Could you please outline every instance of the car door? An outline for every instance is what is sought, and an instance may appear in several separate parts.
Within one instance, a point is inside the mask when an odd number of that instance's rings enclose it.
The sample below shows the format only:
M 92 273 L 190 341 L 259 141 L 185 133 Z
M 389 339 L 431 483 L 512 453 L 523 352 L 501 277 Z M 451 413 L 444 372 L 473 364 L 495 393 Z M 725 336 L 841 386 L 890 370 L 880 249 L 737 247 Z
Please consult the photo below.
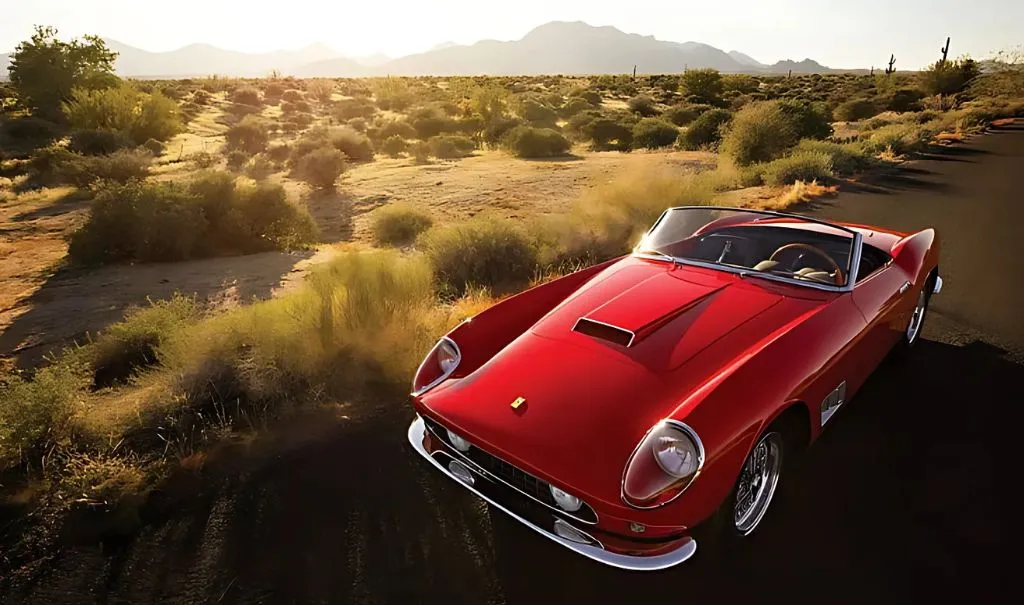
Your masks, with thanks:
M 912 286 L 909 275 L 898 265 L 891 260 L 856 283 L 853 290 L 854 303 L 864 316 L 866 323 L 865 332 L 857 348 L 856 361 L 865 378 L 871 373 L 897 343 L 902 336 L 905 326 L 903 320 L 909 298 L 906 293 Z

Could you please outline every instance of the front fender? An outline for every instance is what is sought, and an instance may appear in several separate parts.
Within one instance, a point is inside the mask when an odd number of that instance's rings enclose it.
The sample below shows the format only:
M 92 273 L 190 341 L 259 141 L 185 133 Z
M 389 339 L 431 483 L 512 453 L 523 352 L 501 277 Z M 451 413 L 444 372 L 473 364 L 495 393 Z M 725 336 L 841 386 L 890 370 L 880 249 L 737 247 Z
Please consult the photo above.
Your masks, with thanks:
M 531 288 L 502 300 L 455 327 L 448 335 L 459 347 L 462 359 L 452 378 L 462 378 L 473 372 L 492 358 L 578 289 L 602 271 L 622 259 L 617 258 L 581 270 Z

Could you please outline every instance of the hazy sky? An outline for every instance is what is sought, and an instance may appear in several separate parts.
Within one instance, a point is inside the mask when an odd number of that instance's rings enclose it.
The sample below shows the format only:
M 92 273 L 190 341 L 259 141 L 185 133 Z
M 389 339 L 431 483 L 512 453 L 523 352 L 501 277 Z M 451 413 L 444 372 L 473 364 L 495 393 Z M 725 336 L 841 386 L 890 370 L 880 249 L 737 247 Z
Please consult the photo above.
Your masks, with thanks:
M 727 0 L 723 1 L 591 0 L 370 0 L 362 2 L 301 0 L 174 0 L 166 3 L 141 0 L 0 0 L 0 52 L 6 52 L 31 34 L 33 24 L 55 25 L 63 38 L 93 33 L 152 51 L 170 50 L 197 41 L 242 51 L 267 51 L 322 42 L 344 54 L 365 55 L 381 52 L 393 56 L 423 51 L 440 42 L 471 43 L 481 39 L 517 40 L 535 26 L 553 20 L 581 20 L 593 25 L 613 25 L 627 32 L 651 35 L 663 40 L 704 42 L 726 50 L 740 50 L 763 62 L 811 57 L 831 67 L 863 67 L 883 65 L 894 52 L 897 68 L 916 69 L 935 60 L 947 35 L 952 36 L 951 57 L 965 53 L 983 59 L 996 50 L 1024 44 L 1024 0 Z

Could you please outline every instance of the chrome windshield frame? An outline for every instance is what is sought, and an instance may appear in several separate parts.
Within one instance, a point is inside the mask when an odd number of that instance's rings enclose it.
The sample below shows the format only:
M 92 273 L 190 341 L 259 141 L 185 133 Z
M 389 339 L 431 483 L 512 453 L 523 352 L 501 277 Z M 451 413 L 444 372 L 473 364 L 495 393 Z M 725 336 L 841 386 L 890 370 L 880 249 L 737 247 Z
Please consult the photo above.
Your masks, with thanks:
M 826 226 L 848 233 L 852 236 L 852 246 L 846 283 L 840 286 L 798 279 L 751 269 L 666 255 L 645 254 L 638 252 L 639 244 L 631 252 L 630 256 L 663 262 L 670 259 L 677 264 L 711 269 L 744 276 L 749 275 L 776 282 L 831 292 L 851 292 L 856 284 L 862 254 L 863 236 L 859 231 L 830 222 L 792 213 L 749 209 L 725 206 L 676 206 L 665 209 L 655 222 L 644 234 L 644 238 L 654 231 L 671 210 L 694 210 L 725 211 L 794 219 Z

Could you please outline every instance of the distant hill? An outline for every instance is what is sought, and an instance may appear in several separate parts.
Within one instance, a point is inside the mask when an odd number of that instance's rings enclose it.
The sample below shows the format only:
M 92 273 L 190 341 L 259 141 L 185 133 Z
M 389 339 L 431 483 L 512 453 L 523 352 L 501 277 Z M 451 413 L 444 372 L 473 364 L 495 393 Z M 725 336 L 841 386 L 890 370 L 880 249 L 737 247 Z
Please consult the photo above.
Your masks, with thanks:
M 248 77 L 264 76 L 277 69 L 281 74 L 303 77 L 356 77 L 390 75 L 416 76 L 425 75 L 519 75 L 631 73 L 635 64 L 639 74 L 678 73 L 687 69 L 712 68 L 727 73 L 826 73 L 852 70 L 833 70 L 811 59 L 796 62 L 788 60 L 766 65 L 739 51 L 724 51 L 704 43 L 663 41 L 650 36 L 627 33 L 610 26 L 595 27 L 579 21 L 542 24 L 516 41 L 483 40 L 471 45 L 444 42 L 427 51 L 392 59 L 380 54 L 357 58 L 345 57 L 323 44 L 314 44 L 298 50 L 284 50 L 266 53 L 247 53 L 222 49 L 208 44 L 194 44 L 168 52 L 150 52 L 106 38 L 107 45 L 120 53 L 115 66 L 120 75 L 138 77 L 185 77 L 215 74 Z M 5 67 L 9 61 L 8 55 L 0 55 L 0 66 Z M 0 69 L 4 77 L 7 69 Z

